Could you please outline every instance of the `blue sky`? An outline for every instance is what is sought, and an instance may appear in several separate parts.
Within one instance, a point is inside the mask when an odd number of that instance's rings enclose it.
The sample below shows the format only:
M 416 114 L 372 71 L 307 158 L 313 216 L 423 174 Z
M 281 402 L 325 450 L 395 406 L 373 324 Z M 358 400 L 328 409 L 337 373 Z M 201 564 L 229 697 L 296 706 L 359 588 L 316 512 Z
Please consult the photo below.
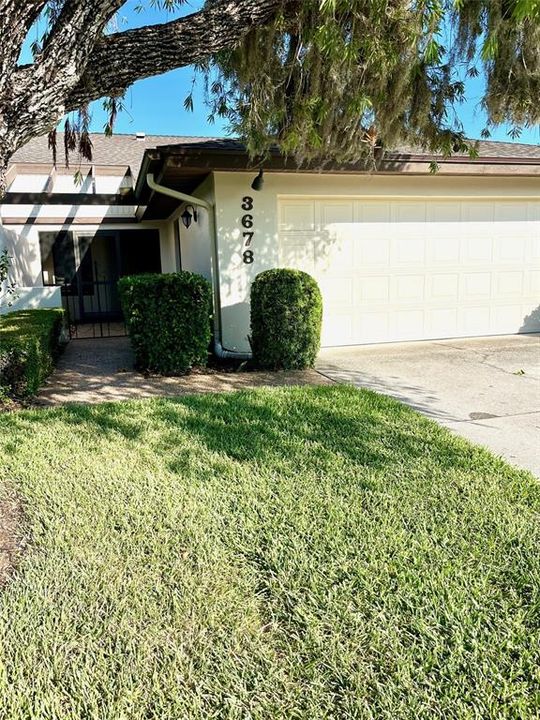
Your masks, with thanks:
M 208 109 L 204 104 L 201 88 L 194 93 L 195 103 L 194 112 L 186 111 L 182 104 L 190 89 L 194 74 L 192 68 L 183 68 L 163 75 L 138 82 L 128 90 L 126 97 L 126 111 L 120 114 L 114 131 L 124 133 L 134 133 L 140 131 L 150 134 L 222 136 L 227 134 L 226 124 L 219 121 L 213 124 L 208 121 Z M 138 14 L 135 8 L 146 0 L 129 0 L 122 9 L 116 22 L 118 30 L 160 22 L 194 12 L 202 5 L 202 0 L 190 0 L 181 8 L 172 13 L 148 8 Z M 460 107 L 459 115 L 468 137 L 478 139 L 485 124 L 485 117 L 479 106 L 483 84 L 482 77 L 467 81 L 467 102 Z M 101 132 L 107 120 L 100 101 L 92 105 L 92 130 Z M 523 132 L 518 142 L 540 143 L 540 128 L 531 128 Z M 492 131 L 492 139 L 512 141 L 508 134 L 509 128 L 503 126 Z

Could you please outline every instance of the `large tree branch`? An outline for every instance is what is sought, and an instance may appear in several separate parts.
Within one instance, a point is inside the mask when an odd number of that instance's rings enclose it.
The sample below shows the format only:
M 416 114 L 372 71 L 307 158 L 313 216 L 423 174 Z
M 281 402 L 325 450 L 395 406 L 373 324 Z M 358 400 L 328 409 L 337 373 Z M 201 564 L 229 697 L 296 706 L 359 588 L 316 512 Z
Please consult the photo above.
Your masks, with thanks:
M 296 6 L 299 0 L 222 0 L 205 9 L 175 21 L 112 34 L 97 43 L 89 59 L 86 71 L 75 88 L 67 97 L 66 110 L 73 110 L 90 101 L 106 96 L 118 96 L 137 80 L 161 74 L 174 69 L 199 62 L 222 50 L 232 47 L 239 43 L 252 27 L 267 24 L 281 9 L 287 10 Z
M 54 25 L 49 32 L 42 52 L 36 60 L 36 69 L 49 79 L 54 81 L 54 76 L 61 76 L 63 68 L 83 69 L 94 46 L 103 33 L 104 29 L 111 18 L 125 2 L 125 0 L 95 0 L 91 3 L 86 0 L 66 0 L 64 5 Z
M 13 152 L 30 138 L 53 129 L 66 112 L 77 109 L 98 98 L 122 94 L 135 81 L 207 59 L 222 50 L 236 46 L 252 28 L 268 24 L 282 10 L 288 13 L 297 10 L 302 0 L 215 0 L 200 11 L 176 21 L 108 35 L 103 34 L 106 23 L 115 10 L 123 5 L 123 0 L 67 0 L 55 21 L 43 49 L 34 63 L 19 68 L 10 74 L 10 92 L 0 93 L 0 194 L 2 187 L 2 175 Z M 0 0 L 0 9 L 7 1 L 18 7 L 23 0 Z M 29 0 L 28 6 L 38 6 L 40 0 Z
M 0 120 L 4 119 L 5 126 L 11 130 L 8 147 L 11 151 L 22 144 L 35 132 L 47 132 L 55 125 L 65 112 L 65 101 L 84 73 L 91 53 L 97 42 L 102 38 L 106 24 L 118 9 L 124 4 L 125 0 L 66 0 L 48 33 L 44 46 L 33 63 L 18 68 L 12 75 L 13 83 L 18 89 L 4 109 L 0 106 Z M 0 133 L 0 145 L 3 138 Z M 9 98 L 7 92 L 4 97 Z
M 5 148 L 10 148 L 9 136 L 11 129 L 11 124 L 3 109 L 3 102 L 11 103 L 17 84 L 17 77 L 16 68 L 21 49 L 30 28 L 42 11 L 47 0 L 28 0 L 24 2 L 20 0 L 0 0 L 0 144 L 0 156 Z M 5 163 L 0 162 L 0 196 L 2 188 L 2 177 L 5 173 Z
M 10 76 L 15 68 L 21 49 L 30 28 L 37 19 L 45 6 L 47 0 L 0 0 L 0 37 L 2 45 L 0 56 L 0 88 L 10 80 Z

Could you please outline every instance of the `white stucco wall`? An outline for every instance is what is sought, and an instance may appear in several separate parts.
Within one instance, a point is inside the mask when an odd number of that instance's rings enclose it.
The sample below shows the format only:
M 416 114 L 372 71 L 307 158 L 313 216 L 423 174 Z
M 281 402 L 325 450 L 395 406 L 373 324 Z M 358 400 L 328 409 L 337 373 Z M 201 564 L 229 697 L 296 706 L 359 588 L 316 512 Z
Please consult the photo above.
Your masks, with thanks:
M 189 229 L 185 228 L 180 217 L 177 221 L 179 227 L 181 246 L 181 266 L 183 270 L 200 274 L 211 281 L 212 276 L 212 219 L 209 211 L 201 207 L 197 207 L 198 221 L 192 223 Z M 193 192 L 193 195 L 213 205 L 214 201 L 214 178 L 210 176 Z
M 10 308 L 4 307 L 0 309 L 1 313 L 27 308 L 56 307 L 61 305 L 60 288 L 44 288 L 41 279 L 41 265 L 39 253 L 39 240 L 36 254 L 35 241 L 31 238 L 32 230 L 30 226 L 7 228 L 0 225 L 0 252 L 7 250 L 12 259 L 9 280 L 16 283 L 18 298 Z
M 7 250 L 12 259 L 9 280 L 17 284 L 17 297 L 15 301 L 11 295 L 10 299 L 11 305 L 7 307 L 7 300 L 0 308 L 0 314 L 27 308 L 56 307 L 61 304 L 60 288 L 45 288 L 36 286 L 33 280 L 30 254 L 26 252 L 24 243 L 16 231 L 0 226 L 0 253 Z M 3 294 L 4 288 L 0 286 L 0 298 Z
M 253 191 L 250 186 L 256 174 L 254 170 L 249 173 L 214 173 L 223 333 L 223 344 L 226 348 L 242 351 L 249 350 L 249 295 L 251 283 L 256 275 L 266 269 L 279 266 L 278 227 L 278 198 L 307 196 L 357 198 L 438 198 L 442 200 L 460 198 L 477 199 L 498 197 L 502 199 L 522 198 L 537 199 L 540 195 L 539 178 L 513 177 L 474 177 L 351 175 L 317 175 L 281 173 L 266 173 L 264 187 L 260 192 Z M 253 251 L 253 261 L 250 265 L 243 262 L 244 244 L 242 218 L 247 212 L 253 216 L 253 240 L 249 249 Z M 247 196 L 253 197 L 253 211 L 242 210 L 242 199 Z
M 161 267 L 163 273 L 172 273 L 178 271 L 178 254 L 176 246 L 176 242 L 174 226 L 174 222 L 163 222 L 160 227 L 160 247 Z
M 4 314 L 20 310 L 39 309 L 62 307 L 61 288 L 57 287 L 27 288 L 29 287 L 19 288 L 18 286 L 17 291 L 16 299 L 11 298 L 11 303 L 9 306 L 5 303 L 3 307 L 0 307 L 0 314 Z

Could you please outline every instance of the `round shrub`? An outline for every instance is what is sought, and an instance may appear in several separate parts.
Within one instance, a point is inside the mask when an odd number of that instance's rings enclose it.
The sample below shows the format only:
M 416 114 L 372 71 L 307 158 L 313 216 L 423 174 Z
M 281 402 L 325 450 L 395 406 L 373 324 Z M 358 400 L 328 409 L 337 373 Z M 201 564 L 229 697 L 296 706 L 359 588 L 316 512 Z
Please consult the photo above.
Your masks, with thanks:
M 320 347 L 320 340 L 322 316 L 322 297 L 316 281 L 307 273 L 291 269 L 273 269 L 260 273 L 254 280 L 251 291 L 251 338 L 254 360 L 261 367 L 273 369 L 301 369 L 313 366 Z
M 195 365 L 206 365 L 211 334 L 212 293 L 210 284 L 204 277 L 184 271 L 171 274 L 144 274 L 121 278 L 118 284 L 119 292 L 127 329 L 136 357 L 136 364 L 139 369 L 166 375 L 183 374 Z

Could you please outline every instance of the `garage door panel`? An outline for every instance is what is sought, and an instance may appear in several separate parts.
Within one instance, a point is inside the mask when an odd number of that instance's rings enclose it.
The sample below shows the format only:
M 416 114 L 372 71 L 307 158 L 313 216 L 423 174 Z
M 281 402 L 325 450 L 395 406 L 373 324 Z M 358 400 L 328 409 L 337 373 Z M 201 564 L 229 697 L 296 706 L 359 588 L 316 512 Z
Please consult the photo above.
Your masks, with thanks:
M 462 218 L 461 227 L 461 237 L 474 239 L 483 237 L 492 238 L 494 227 L 494 208 L 493 203 L 478 202 L 472 203 L 462 203 L 461 218 Z
M 322 276 L 319 280 L 319 286 L 324 297 L 326 307 L 330 307 L 338 309 L 343 308 L 350 312 L 354 304 L 354 284 L 352 278 L 341 277 L 335 278 L 330 278 Z
M 493 258 L 495 262 L 505 263 L 513 263 L 521 265 L 525 261 L 528 239 L 525 235 L 521 236 L 510 236 L 506 235 L 494 238 L 494 251 Z
M 443 307 L 439 308 L 432 308 L 427 311 L 427 326 L 429 334 L 432 338 L 438 338 L 456 335 L 458 334 L 458 311 L 457 307 L 450 308 Z
M 362 223 L 362 231 L 365 224 L 369 224 L 391 226 L 391 204 L 380 202 L 358 201 L 354 203 L 355 209 L 355 219 Z
M 540 269 L 538 270 L 531 270 L 526 273 L 526 282 L 527 294 L 532 298 L 530 299 L 538 298 L 540 304 Z
M 426 312 L 422 309 L 397 309 L 390 315 L 390 324 L 393 336 L 398 340 L 413 340 L 424 334 L 425 320 L 424 313 Z
M 449 303 L 453 304 L 457 302 L 459 294 L 459 272 L 452 273 L 435 273 L 427 278 L 427 289 L 428 299 L 433 302 L 440 303 Z
M 490 334 L 491 328 L 491 310 L 489 306 L 480 305 L 460 308 L 458 313 L 459 321 L 459 326 L 464 335 L 473 335 Z
M 363 278 L 361 282 L 355 283 L 356 292 L 360 302 L 388 302 L 390 298 L 390 278 L 387 276 L 368 276 Z
M 354 212 L 353 203 L 349 201 L 337 202 L 326 202 L 322 201 L 319 206 L 320 218 L 320 222 L 323 227 L 334 224 L 340 225 L 348 223 L 353 223 L 354 219 Z
M 355 241 L 368 241 L 372 244 L 382 242 L 388 243 L 396 234 L 394 229 L 392 223 L 355 223 L 355 228 L 354 237 Z
M 489 232 L 493 230 L 494 212 L 494 203 L 478 201 L 479 202 L 462 203 L 461 217 L 464 222 L 469 223 L 473 223 L 475 226 L 475 230 L 485 229 Z
M 529 241 L 529 253 L 533 261 L 540 266 L 540 237 L 538 238 L 531 238 Z M 540 221 L 538 221 L 538 225 L 540 226 Z
M 505 202 L 503 203 L 495 203 L 494 208 L 494 217 L 495 221 L 519 224 L 528 220 L 528 208 L 527 203 Z
M 280 259 L 282 264 L 303 269 L 317 277 L 323 294 L 324 311 L 322 345 L 335 345 L 540 331 L 540 203 L 522 202 L 453 201 L 415 202 L 330 199 L 281 200 Z M 290 201 L 293 209 L 284 209 Z
M 440 244 L 453 245 L 447 241 L 454 240 L 459 234 L 461 218 L 461 203 L 455 202 L 433 202 L 427 204 L 426 217 L 427 224 L 426 229 L 426 236 L 430 239 L 438 239 Z
M 326 236 L 324 233 L 313 241 L 314 247 L 315 255 L 319 260 L 319 266 L 321 270 L 325 272 L 329 270 L 333 272 L 339 272 L 341 268 L 346 268 L 349 272 L 354 263 L 354 227 L 350 227 L 344 226 L 338 234 Z
M 389 319 L 388 313 L 384 311 L 366 311 L 354 317 L 354 336 L 352 342 L 355 344 L 385 342 L 390 334 Z
M 524 271 L 504 271 L 496 274 L 495 279 L 495 291 L 496 297 L 501 298 L 511 297 L 513 296 L 521 298 L 525 295 L 524 278 Z
M 354 267 L 362 272 L 369 268 L 388 268 L 390 261 L 390 240 L 385 238 L 372 237 L 366 236 L 357 236 L 355 244 Z
M 425 261 L 426 252 L 424 237 L 406 235 L 394 237 L 391 242 L 391 247 L 390 264 L 393 266 L 423 266 Z
M 438 228 L 434 228 L 430 237 L 427 242 L 427 251 L 426 256 L 427 262 L 434 266 L 439 264 L 442 268 L 446 268 L 450 265 L 458 265 L 460 260 L 461 239 L 455 235 L 456 231 L 454 228 L 452 237 L 449 237 L 440 232 Z
M 313 231 L 315 228 L 315 203 L 312 201 L 295 201 L 286 203 L 281 205 L 280 228 L 281 231 L 309 230 Z
M 500 328 L 499 332 L 506 332 L 511 333 L 516 331 L 512 328 L 523 326 L 524 316 L 522 303 L 516 304 L 500 305 L 492 308 L 492 325 L 496 328 Z
M 405 232 L 422 232 L 425 226 L 426 216 L 426 202 L 409 202 L 403 201 L 403 202 L 391 204 L 391 217 L 393 222 L 403 224 Z
M 423 303 L 425 292 L 425 277 L 422 275 L 404 275 L 393 278 L 394 297 L 396 302 L 401 303 L 406 302 Z
M 540 222 L 540 203 L 532 201 L 527 203 L 528 217 L 529 221 L 534 222 Z M 540 235 L 540 225 L 537 225 L 537 230 Z
M 284 267 L 288 267 L 296 269 L 302 269 L 311 273 L 315 272 L 315 266 L 314 251 L 312 243 L 305 242 L 298 245 L 289 243 L 281 245 L 280 252 L 280 264 Z
M 493 255 L 493 228 L 491 234 L 487 235 L 472 236 L 463 238 L 461 245 L 461 263 L 465 265 L 477 264 L 491 264 Z
M 353 334 L 353 319 L 350 313 L 340 312 L 334 312 L 330 314 L 326 309 L 323 314 L 323 329 L 321 337 L 321 342 L 322 346 L 342 345 L 354 344 L 356 341 Z
M 466 302 L 473 300 L 483 299 L 488 300 L 491 295 L 491 273 L 473 272 L 471 273 L 462 273 L 460 280 L 460 297 Z
M 453 223 L 461 221 L 461 202 L 444 201 L 442 202 L 433 201 L 426 204 L 426 218 L 429 223 L 444 223 L 449 222 Z

